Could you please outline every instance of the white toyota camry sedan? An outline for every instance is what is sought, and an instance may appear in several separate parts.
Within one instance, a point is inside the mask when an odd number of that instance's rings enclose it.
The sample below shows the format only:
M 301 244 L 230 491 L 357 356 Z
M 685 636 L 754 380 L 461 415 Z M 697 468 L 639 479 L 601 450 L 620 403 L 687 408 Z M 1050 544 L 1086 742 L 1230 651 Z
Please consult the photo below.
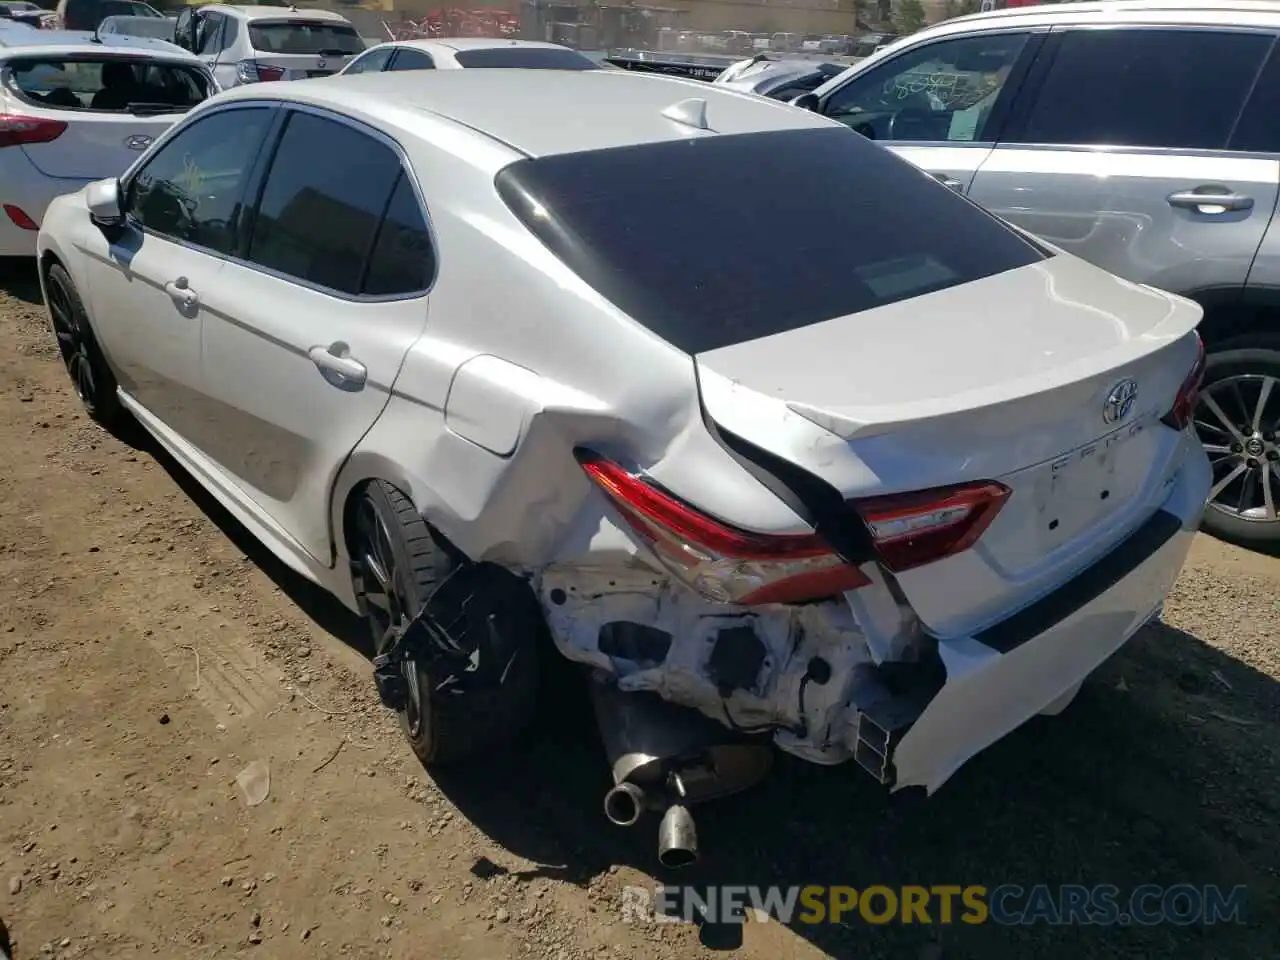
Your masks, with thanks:
M 889 788 L 937 788 L 971 757 L 1037 714 L 1060 712 L 1089 674 L 1156 613 L 1181 568 L 1211 481 L 1208 460 L 1187 423 L 1202 365 L 1194 303 L 1108 274 L 1019 232 L 841 124 L 781 104 L 696 82 L 608 71 L 453 71 L 425 83 L 392 73 L 235 88 L 194 109 L 123 174 L 52 202 L 37 241 L 52 330 L 83 403 L 105 425 L 131 415 L 281 559 L 368 617 L 377 687 L 424 763 L 491 756 L 526 727 L 538 702 L 540 644 L 584 666 L 615 780 L 604 809 L 620 825 L 659 810 L 661 860 L 682 865 L 698 854 L 690 805 L 748 786 L 765 773 L 774 746 L 821 765 L 853 761 Z

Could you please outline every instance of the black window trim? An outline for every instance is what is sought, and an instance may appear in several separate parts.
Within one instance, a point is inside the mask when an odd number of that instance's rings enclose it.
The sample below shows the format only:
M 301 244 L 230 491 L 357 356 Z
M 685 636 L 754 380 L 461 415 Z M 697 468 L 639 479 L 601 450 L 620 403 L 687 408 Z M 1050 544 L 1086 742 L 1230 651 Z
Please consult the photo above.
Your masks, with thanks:
M 1022 25 L 1007 25 L 996 29 L 986 29 L 952 33 L 927 39 L 900 50 L 891 57 L 882 60 L 851 77 L 822 96 L 817 112 L 825 115 L 827 104 L 832 97 L 869 74 L 927 47 L 959 40 L 1009 34 L 1027 34 L 1027 41 L 1018 56 L 987 121 L 986 128 L 982 132 L 990 135 L 987 139 L 967 141 L 933 140 L 885 140 L 881 142 L 909 145 L 915 147 L 978 147 L 989 148 L 998 143 L 1007 126 L 1013 103 L 1020 93 L 1028 74 L 1040 55 L 1041 50 L 1052 30 L 1050 25 Z
M 337 299 L 357 303 L 379 303 L 415 300 L 429 295 L 434 288 L 440 272 L 440 246 L 423 192 L 406 154 L 399 143 L 384 132 L 345 115 L 311 105 L 292 102 L 275 102 L 281 114 L 266 140 L 270 150 L 261 150 L 250 179 L 248 193 L 253 202 L 245 204 L 246 213 L 237 232 L 235 255 L 222 257 L 238 265 Z M 247 258 L 254 224 L 270 170 L 289 118 L 293 113 L 302 113 L 341 123 L 388 146 L 400 162 L 400 177 L 406 177 L 413 191 L 426 228 L 432 254 L 433 271 L 422 289 L 404 293 L 381 295 L 354 294 L 328 287 L 261 265 Z M 361 283 L 367 271 L 369 259 L 381 229 L 381 221 L 375 231 L 361 271 Z
M 1272 38 L 1272 46 L 1263 58 L 1229 130 L 1226 142 L 1230 143 L 1270 59 L 1279 53 L 1280 32 L 1274 27 L 1252 25 L 1176 23 L 1153 21 L 1123 21 L 1102 23 L 1080 22 L 1054 24 L 1043 44 L 1006 123 L 998 146 L 1022 150 L 1046 150 L 1090 153 L 1141 154 L 1164 154 L 1182 156 L 1257 158 L 1275 158 L 1277 153 L 1206 148 L 1139 146 L 1124 144 L 1072 144 L 1025 142 L 1020 140 L 1043 85 L 1051 70 L 1064 37 L 1072 33 L 1092 31 L 1140 30 L 1150 32 L 1182 31 L 1204 33 L 1260 34 Z

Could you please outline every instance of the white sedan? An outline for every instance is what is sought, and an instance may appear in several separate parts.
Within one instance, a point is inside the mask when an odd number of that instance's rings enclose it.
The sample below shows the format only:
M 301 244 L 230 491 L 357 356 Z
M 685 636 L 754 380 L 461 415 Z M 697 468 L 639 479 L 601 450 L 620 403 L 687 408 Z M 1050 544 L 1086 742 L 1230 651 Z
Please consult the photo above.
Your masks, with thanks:
M 423 82 L 387 74 L 236 88 L 195 110 L 123 175 L 54 201 L 39 236 L 41 277 L 58 343 L 85 406 L 107 425 L 130 414 L 284 562 L 367 616 L 377 685 L 424 763 L 484 759 L 532 726 L 543 643 L 587 668 L 615 781 L 604 808 L 619 825 L 661 808 L 660 857 L 668 866 L 691 862 L 698 849 L 688 805 L 748 786 L 766 771 L 772 745 L 820 765 L 854 761 L 883 785 L 936 790 L 970 758 L 1038 714 L 1061 712 L 1088 675 L 1155 614 L 1180 570 L 1210 489 L 1210 465 L 1188 422 L 1203 370 L 1195 303 L 1112 275 L 1025 235 L 837 121 L 709 84 L 618 72 L 455 70 Z M 762 236 L 788 239 L 759 256 Z
M 602 69 L 602 64 L 570 48 L 557 44 L 535 41 L 486 38 L 446 38 L 435 40 L 412 40 L 387 42 L 373 47 L 352 61 L 341 71 L 339 75 L 389 71 L 476 68 L 510 68 L 576 70 Z
M 58 194 L 75 191 L 88 182 L 121 173 L 182 114 L 218 91 L 211 72 L 195 57 L 164 41 L 108 34 L 94 40 L 85 32 L 14 29 L 0 32 L 0 196 L 0 256 L 33 256 L 36 235 L 48 204 Z

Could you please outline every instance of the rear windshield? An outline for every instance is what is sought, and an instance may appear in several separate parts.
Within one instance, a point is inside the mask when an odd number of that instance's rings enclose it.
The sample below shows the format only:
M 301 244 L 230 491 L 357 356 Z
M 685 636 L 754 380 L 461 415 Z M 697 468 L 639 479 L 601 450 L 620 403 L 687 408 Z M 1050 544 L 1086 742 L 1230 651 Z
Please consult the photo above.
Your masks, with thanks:
M 575 51 L 532 47 L 497 47 L 458 51 L 455 55 L 456 60 L 462 68 L 515 68 L 569 70 L 584 70 L 599 69 L 599 64 Z
M 500 171 L 495 182 L 502 197 L 524 224 L 575 272 L 628 315 L 675 346 L 693 354 L 778 333 L 969 282 L 1040 261 L 1048 255 L 991 215 L 891 153 L 848 129 L 820 129 L 699 137 L 646 145 L 519 160 Z
M 10 60 L 4 75 L 4 83 L 25 100 L 47 107 L 142 114 L 184 112 L 210 96 L 206 75 L 193 66 L 136 59 L 79 57 L 75 58 L 30 58 Z
M 249 25 L 250 44 L 255 51 L 267 53 L 338 56 L 354 54 L 366 49 L 357 32 L 350 25 L 301 20 L 297 21 L 255 21 Z

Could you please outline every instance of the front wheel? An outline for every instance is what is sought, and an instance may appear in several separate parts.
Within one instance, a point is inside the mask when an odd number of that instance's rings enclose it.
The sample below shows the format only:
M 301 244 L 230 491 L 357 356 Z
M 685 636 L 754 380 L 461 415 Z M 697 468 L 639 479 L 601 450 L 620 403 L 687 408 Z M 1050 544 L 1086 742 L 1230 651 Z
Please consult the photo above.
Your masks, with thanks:
M 1213 467 L 1213 481 L 1203 522 L 1206 531 L 1250 548 L 1273 548 L 1280 544 L 1280 337 L 1258 337 L 1232 341 L 1208 354 L 1201 394 L 1194 415 L 1194 426 Z
M 84 305 L 69 274 L 60 263 L 54 263 L 47 272 L 45 285 L 50 322 L 64 366 L 74 385 L 80 401 L 91 418 L 108 428 L 116 426 L 126 415 L 117 395 L 117 383 L 93 334 Z
M 402 728 L 415 754 L 426 765 L 454 762 L 510 745 L 532 725 L 537 702 L 540 611 L 527 583 L 494 564 L 472 564 L 437 540 L 410 500 L 392 485 L 376 480 L 365 487 L 355 508 L 352 553 L 357 592 L 362 595 L 375 654 L 384 654 L 424 609 L 435 633 L 481 668 L 462 685 L 427 661 L 426 651 L 409 649 L 398 663 L 403 678 L 404 700 L 399 713 Z

